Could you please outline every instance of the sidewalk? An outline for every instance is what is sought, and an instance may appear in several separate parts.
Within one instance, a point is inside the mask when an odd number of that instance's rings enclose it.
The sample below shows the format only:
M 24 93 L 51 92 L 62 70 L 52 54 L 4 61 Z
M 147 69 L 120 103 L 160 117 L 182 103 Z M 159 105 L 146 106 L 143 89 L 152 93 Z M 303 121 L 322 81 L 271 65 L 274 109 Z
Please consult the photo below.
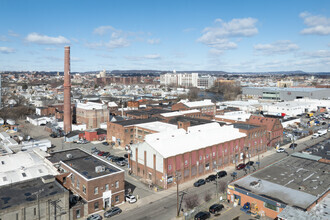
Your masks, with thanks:
M 174 194 L 176 193 L 176 187 L 172 187 L 168 189 L 158 192 L 146 197 L 138 199 L 137 203 L 131 204 L 125 203 L 119 206 L 124 211 L 131 210 L 143 206 L 161 199 Z M 194 179 L 188 181 L 179 185 L 179 190 L 182 191 L 192 187 L 194 182 L 198 179 L 205 178 L 210 175 L 210 173 L 203 176 L 200 176 Z M 277 152 L 276 151 L 275 149 L 272 149 L 260 154 L 260 159 L 271 155 Z M 223 168 L 228 174 L 234 172 L 236 168 L 232 165 Z M 307 136 L 303 138 L 296 141 L 295 143 L 300 144 L 308 140 L 311 140 L 311 136 Z M 258 155 L 255 156 L 250 158 L 253 162 L 258 160 Z M 286 149 L 288 149 L 291 143 L 281 146 L 282 147 Z M 317 140 L 319 139 L 315 139 L 313 140 Z M 327 138 L 329 135 L 328 133 Z M 259 169 L 263 169 L 263 166 L 262 168 Z M 321 141 L 320 139 L 319 142 Z

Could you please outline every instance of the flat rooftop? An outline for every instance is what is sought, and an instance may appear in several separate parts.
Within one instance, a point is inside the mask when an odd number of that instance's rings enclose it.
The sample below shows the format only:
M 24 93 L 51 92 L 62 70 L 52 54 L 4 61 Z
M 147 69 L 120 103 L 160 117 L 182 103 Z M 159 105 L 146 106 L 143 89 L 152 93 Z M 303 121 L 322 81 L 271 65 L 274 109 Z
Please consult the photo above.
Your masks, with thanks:
M 234 181 L 231 185 L 264 197 L 292 206 L 300 207 L 300 208 L 305 209 L 323 194 L 329 190 L 330 184 L 330 164 L 323 163 L 303 158 L 290 156 L 274 164 L 252 174 L 238 180 Z M 254 187 L 249 184 L 253 182 L 261 180 L 259 187 Z
M 114 124 L 118 124 L 123 126 L 126 127 L 124 126 L 129 126 L 139 124 L 152 122 L 157 121 L 161 121 L 161 119 L 155 118 L 150 118 L 146 119 L 135 119 L 120 121 L 113 122 Z
M 177 127 L 179 126 L 157 121 L 153 122 L 152 122 L 140 124 L 135 125 L 135 126 L 146 129 L 151 130 L 158 132 L 161 132 L 175 130 L 179 128 Z
M 178 116 L 169 120 L 169 123 L 172 124 L 177 125 L 179 121 L 184 122 L 190 122 L 190 126 L 194 126 L 206 124 L 211 123 L 217 122 L 218 123 L 222 126 L 227 123 L 225 123 L 216 121 L 205 120 L 207 119 L 194 118 L 185 116 Z
M 244 130 L 249 130 L 254 129 L 260 127 L 260 126 L 250 124 L 238 123 L 234 123 L 233 126 L 234 124 L 234 128 L 238 128 Z
M 330 140 L 326 140 L 320 143 L 305 149 L 303 152 L 304 153 L 311 155 L 318 156 L 324 159 L 330 160 Z
M 0 210 L 4 210 L 13 207 L 18 206 L 25 203 L 37 201 L 37 196 L 32 194 L 40 191 L 39 199 L 41 199 L 49 197 L 53 197 L 54 195 L 66 192 L 67 190 L 63 187 L 55 180 L 51 182 L 47 183 L 43 183 L 42 178 L 38 178 L 34 179 L 21 182 L 8 185 L 9 186 L 0 187 Z
M 72 149 L 68 150 L 51 153 L 50 156 L 46 158 L 53 163 L 57 163 L 61 162 L 65 164 L 83 176 L 87 179 L 91 179 L 115 173 L 123 172 L 123 170 L 109 163 L 83 151 L 79 149 Z M 99 166 L 105 167 L 105 171 L 101 172 L 96 172 L 94 168 Z
M 149 110 L 138 110 L 128 111 L 127 114 L 138 116 L 145 115 L 153 115 L 167 113 L 171 112 L 173 111 L 162 109 L 151 109 Z

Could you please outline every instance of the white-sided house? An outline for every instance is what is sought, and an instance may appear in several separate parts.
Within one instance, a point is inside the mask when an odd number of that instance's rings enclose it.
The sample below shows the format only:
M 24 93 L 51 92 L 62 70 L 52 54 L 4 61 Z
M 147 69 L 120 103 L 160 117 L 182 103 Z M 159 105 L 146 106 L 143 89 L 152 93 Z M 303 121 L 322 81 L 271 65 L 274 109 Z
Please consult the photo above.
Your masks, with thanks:
M 42 116 L 34 115 L 31 115 L 27 116 L 27 121 L 28 121 L 32 124 L 36 126 L 39 126 L 46 125 L 47 122 L 53 122 L 55 121 L 55 117 Z

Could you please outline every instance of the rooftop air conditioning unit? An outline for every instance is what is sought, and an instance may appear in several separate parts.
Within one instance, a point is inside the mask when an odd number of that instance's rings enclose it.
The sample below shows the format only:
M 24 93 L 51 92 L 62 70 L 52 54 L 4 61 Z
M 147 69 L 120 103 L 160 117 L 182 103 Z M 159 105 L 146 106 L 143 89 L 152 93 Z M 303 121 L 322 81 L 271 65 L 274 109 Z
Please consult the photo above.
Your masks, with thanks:
M 96 166 L 95 169 L 96 174 L 97 173 L 104 172 L 105 171 L 105 167 L 103 166 Z
M 72 154 L 66 154 L 66 157 L 70 159 L 73 157 Z

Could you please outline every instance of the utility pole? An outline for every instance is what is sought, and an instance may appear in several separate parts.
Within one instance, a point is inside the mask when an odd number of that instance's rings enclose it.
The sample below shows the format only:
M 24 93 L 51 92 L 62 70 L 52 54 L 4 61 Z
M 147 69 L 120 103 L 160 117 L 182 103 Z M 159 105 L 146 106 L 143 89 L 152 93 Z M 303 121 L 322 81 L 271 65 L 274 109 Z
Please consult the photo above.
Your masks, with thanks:
M 39 195 L 42 194 L 40 193 L 44 191 L 44 189 L 41 189 L 33 193 L 32 194 L 32 195 L 36 195 L 37 199 L 38 213 L 38 220 L 42 219 L 41 218 L 40 213 L 40 208 Z

